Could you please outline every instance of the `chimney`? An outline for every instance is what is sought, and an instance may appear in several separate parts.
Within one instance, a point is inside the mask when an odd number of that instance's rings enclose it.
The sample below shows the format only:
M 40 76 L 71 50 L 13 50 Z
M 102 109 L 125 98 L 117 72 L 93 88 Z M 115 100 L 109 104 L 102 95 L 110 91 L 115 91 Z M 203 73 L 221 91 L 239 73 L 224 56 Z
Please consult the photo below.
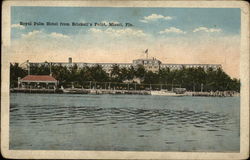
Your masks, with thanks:
M 68 63 L 72 64 L 70 63 L 72 63 L 72 58 L 70 56 L 68 59 Z

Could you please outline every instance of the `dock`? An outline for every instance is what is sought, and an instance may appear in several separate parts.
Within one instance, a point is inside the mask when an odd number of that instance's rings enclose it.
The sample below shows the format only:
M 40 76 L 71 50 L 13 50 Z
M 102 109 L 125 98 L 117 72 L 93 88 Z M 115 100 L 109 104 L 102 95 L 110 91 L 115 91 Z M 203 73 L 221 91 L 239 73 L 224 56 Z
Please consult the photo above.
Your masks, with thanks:
M 149 90 L 129 90 L 109 89 L 92 89 L 76 88 L 56 89 L 39 89 L 19 88 L 13 88 L 9 90 L 11 91 L 10 92 L 18 93 L 16 92 L 23 93 L 43 93 L 60 94 L 58 93 L 65 94 L 90 94 L 94 95 L 103 94 L 118 94 L 137 95 L 151 95 L 151 91 Z M 190 92 L 188 91 L 184 93 L 184 96 L 191 96 L 210 97 L 229 97 L 238 96 L 241 94 L 240 93 L 232 91 L 226 91 L 206 92 Z
M 230 91 L 217 91 L 215 92 L 186 92 L 185 94 L 188 96 L 195 96 L 210 97 L 228 97 L 239 96 L 239 93 L 238 92 Z
M 26 88 L 13 88 L 9 90 L 11 91 L 9 92 L 20 93 L 63 93 L 63 91 L 59 89 L 40 89 Z
M 128 94 L 145 95 L 150 95 L 150 91 L 142 90 L 121 90 L 103 89 L 88 89 L 76 88 L 58 89 L 38 89 L 20 88 L 14 88 L 9 90 L 11 91 L 9 92 L 18 93 L 56 93 L 73 94 Z
M 109 89 L 63 89 L 63 92 L 66 93 L 74 93 L 91 94 L 129 94 L 146 95 L 150 95 L 150 91 L 142 90 L 125 90 Z

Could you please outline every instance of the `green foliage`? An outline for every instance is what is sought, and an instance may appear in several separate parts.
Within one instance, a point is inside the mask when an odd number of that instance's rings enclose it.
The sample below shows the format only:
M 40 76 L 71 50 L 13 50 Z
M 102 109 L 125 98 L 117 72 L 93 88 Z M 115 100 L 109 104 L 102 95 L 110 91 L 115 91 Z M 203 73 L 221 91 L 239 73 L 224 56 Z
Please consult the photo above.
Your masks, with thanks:
M 33 75 L 49 75 L 50 73 L 50 71 L 49 64 L 43 64 L 39 66 L 38 65 L 30 67 L 30 74 Z
M 10 87 L 12 88 L 17 87 L 18 83 L 18 77 L 22 78 L 26 76 L 28 72 L 29 71 L 24 70 L 23 68 L 19 67 L 19 64 L 17 63 L 13 63 L 15 64 L 10 64 Z
M 107 82 L 109 78 L 108 76 L 108 72 L 107 74 L 100 65 L 95 65 L 95 66 L 90 68 L 90 70 L 92 81 L 101 82 Z
M 136 70 L 135 71 L 135 75 L 137 78 L 144 79 L 145 77 L 146 71 L 143 65 L 138 65 Z
M 130 68 L 121 68 L 117 65 L 113 65 L 109 73 L 105 72 L 101 65 L 96 65 L 92 67 L 85 66 L 80 68 L 76 65 L 69 67 L 58 65 L 49 64 L 45 64 L 40 66 L 31 66 L 30 73 L 34 75 L 49 75 L 51 70 L 52 74 L 59 82 L 61 86 L 67 87 L 72 84 L 84 87 L 88 87 L 90 82 L 91 81 L 95 83 L 100 83 L 101 87 L 105 87 L 103 82 L 111 82 L 114 84 L 119 84 L 121 88 L 128 85 L 123 82 L 128 80 L 132 82 L 136 78 L 141 80 L 141 85 L 137 84 L 137 87 L 142 89 L 151 88 L 162 88 L 162 85 L 164 89 L 168 89 L 172 86 L 185 88 L 190 91 L 236 91 L 240 92 L 240 81 L 237 79 L 232 79 L 220 68 L 216 70 L 211 68 L 205 70 L 202 68 L 187 68 L 183 67 L 177 70 L 171 70 L 168 68 L 163 68 L 159 70 L 159 72 L 146 71 L 142 64 L 135 67 L 131 66 Z M 18 77 L 22 78 L 27 75 L 27 71 L 19 67 L 17 63 L 10 65 L 10 81 L 11 87 L 16 87 Z M 135 86 L 131 84 L 132 89 Z M 104 84 L 107 85 L 108 83 Z

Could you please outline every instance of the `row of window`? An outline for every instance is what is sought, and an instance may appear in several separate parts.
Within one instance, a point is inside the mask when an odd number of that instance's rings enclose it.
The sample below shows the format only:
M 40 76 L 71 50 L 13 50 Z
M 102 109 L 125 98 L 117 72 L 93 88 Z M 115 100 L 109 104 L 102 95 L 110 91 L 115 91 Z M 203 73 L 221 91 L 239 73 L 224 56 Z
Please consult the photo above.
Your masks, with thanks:
M 159 64 L 161 62 L 157 61 L 136 61 L 133 63 L 138 64 Z
M 200 67 L 205 68 L 218 68 L 221 66 L 217 65 L 155 65 L 153 66 L 148 66 L 150 68 L 154 67 L 156 68 L 160 66 L 163 68 L 168 68 L 166 67 L 171 68 L 182 68 L 182 66 L 189 68 L 196 68 Z M 81 64 L 77 64 L 78 67 L 82 67 L 87 66 L 92 67 L 96 65 L 97 64 L 93 64 L 83 63 Z M 59 65 L 61 64 L 63 66 L 69 67 L 74 65 L 75 64 L 61 63 L 53 63 L 53 65 Z M 41 66 L 45 64 L 46 65 L 50 65 L 46 63 L 30 63 L 30 66 Z M 113 66 L 115 64 L 98 64 L 105 68 L 109 68 Z M 133 65 L 131 64 L 118 64 L 118 66 L 123 67 L 129 68 L 129 67 Z M 147 68 L 147 65 L 145 65 L 146 66 Z
M 189 68 L 199 68 L 197 67 L 206 68 L 219 68 L 219 66 L 215 65 L 161 65 L 162 68 L 182 68 L 182 66 Z

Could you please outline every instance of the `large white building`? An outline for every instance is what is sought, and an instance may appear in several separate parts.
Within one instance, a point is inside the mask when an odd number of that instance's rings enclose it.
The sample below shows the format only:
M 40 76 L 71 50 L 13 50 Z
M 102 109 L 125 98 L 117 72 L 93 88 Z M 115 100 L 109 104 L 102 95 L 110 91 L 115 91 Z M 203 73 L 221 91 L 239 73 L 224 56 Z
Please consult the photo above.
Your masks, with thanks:
M 132 66 L 136 68 L 139 65 L 143 65 L 147 71 L 158 72 L 160 68 L 169 68 L 170 70 L 181 69 L 182 67 L 189 68 L 198 68 L 200 67 L 206 70 L 209 68 L 217 69 L 223 67 L 219 64 L 165 64 L 163 63 L 159 60 L 155 58 L 153 58 L 137 59 L 132 61 L 134 62 L 130 63 L 93 63 L 77 62 L 73 62 L 72 58 L 70 57 L 68 60 L 68 62 L 32 62 L 26 61 L 28 62 L 28 66 L 32 67 L 33 66 L 52 65 L 56 66 L 58 65 L 65 66 L 69 68 L 75 65 L 79 68 L 86 67 L 84 66 L 92 67 L 96 65 L 100 65 L 106 72 L 110 72 L 112 68 L 113 65 L 117 65 L 121 68 L 129 68 Z

